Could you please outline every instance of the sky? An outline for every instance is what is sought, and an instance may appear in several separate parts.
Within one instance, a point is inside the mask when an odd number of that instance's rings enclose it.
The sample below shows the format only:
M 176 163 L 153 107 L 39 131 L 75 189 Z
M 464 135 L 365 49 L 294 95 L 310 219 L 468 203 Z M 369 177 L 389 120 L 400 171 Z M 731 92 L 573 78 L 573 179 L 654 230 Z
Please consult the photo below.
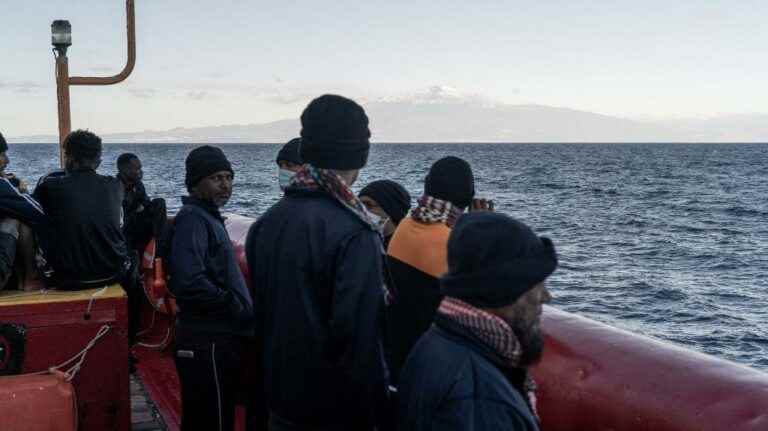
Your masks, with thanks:
M 73 127 L 106 133 L 265 122 L 296 117 L 312 98 L 331 91 L 364 101 L 409 97 L 443 85 L 462 95 L 507 104 L 539 104 L 571 108 L 629 118 L 705 117 L 733 113 L 768 113 L 768 25 L 768 2 L 747 0 L 611 1 L 451 1 L 390 0 L 386 2 L 334 1 L 136 0 L 137 66 L 127 81 L 112 87 L 71 87 Z M 0 0 L 0 131 L 8 137 L 57 133 L 54 63 L 50 45 L 50 21 L 67 18 L 73 25 L 73 45 L 68 52 L 71 76 L 102 76 L 117 73 L 125 62 L 124 0 Z

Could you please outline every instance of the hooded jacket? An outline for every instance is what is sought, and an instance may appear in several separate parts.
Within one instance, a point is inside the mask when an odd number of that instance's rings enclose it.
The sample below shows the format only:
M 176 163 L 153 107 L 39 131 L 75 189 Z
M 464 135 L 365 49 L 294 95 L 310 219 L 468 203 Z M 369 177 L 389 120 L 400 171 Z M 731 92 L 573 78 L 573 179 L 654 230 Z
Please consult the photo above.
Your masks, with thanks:
M 493 354 L 489 348 L 456 326 L 444 325 L 438 322 L 429 329 L 415 346 L 405 364 L 400 377 L 398 400 L 398 431 L 462 430 L 488 431 L 493 430 L 524 431 L 538 431 L 537 422 L 515 381 L 522 376 L 511 369 L 503 369 L 492 361 Z
M 252 335 L 254 322 L 252 301 L 236 259 L 231 242 L 218 209 L 200 200 L 188 197 L 182 198 L 184 205 L 175 218 L 169 262 L 169 288 L 176 297 L 179 308 L 177 316 L 177 328 L 206 333 L 213 335 Z
M 383 410 L 387 407 L 388 372 L 384 359 L 382 336 L 384 320 L 384 292 L 382 278 L 383 251 L 379 235 L 326 193 L 289 187 L 284 197 L 264 214 L 250 229 L 246 244 L 257 318 L 257 339 L 262 340 L 265 388 L 269 410 L 284 423 L 290 423 L 292 429 L 342 429 L 371 430 L 385 414 Z

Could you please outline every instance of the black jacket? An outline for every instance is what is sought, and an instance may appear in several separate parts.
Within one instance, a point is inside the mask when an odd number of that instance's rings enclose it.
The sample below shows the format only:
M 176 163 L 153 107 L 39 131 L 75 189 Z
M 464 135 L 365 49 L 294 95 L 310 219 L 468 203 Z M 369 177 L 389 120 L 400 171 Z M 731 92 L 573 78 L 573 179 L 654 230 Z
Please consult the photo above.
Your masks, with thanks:
M 369 430 L 386 414 L 388 374 L 384 358 L 382 338 L 385 303 L 382 276 L 383 252 L 380 237 L 353 214 L 325 193 L 287 189 L 285 196 L 252 226 L 246 244 L 257 317 L 262 325 L 256 337 L 263 340 L 265 389 L 270 411 L 300 428 Z
M 105 280 L 117 281 L 126 268 L 127 254 L 126 244 L 121 227 L 122 215 L 123 186 L 117 178 L 97 174 L 94 170 L 86 169 L 66 173 L 59 171 L 41 178 L 32 196 L 42 205 L 47 217 L 47 223 L 39 236 L 46 260 L 54 268 L 56 281 L 65 287 L 86 287 L 90 283 L 98 284 Z
M 242 274 L 237 264 L 233 247 L 221 216 L 216 208 L 197 199 L 185 197 L 181 199 L 184 205 L 178 213 L 174 221 L 174 228 L 169 261 L 169 288 L 176 297 L 179 308 L 177 319 L 177 326 L 180 330 L 229 335 L 253 335 L 253 305 Z
M 521 392 L 516 388 L 522 385 L 523 374 L 500 368 L 491 361 L 492 353 L 478 341 L 459 329 L 436 323 L 424 334 L 410 354 L 400 376 L 398 400 L 398 431 L 441 431 L 464 430 L 483 431 L 487 430 L 538 431 L 537 423 Z

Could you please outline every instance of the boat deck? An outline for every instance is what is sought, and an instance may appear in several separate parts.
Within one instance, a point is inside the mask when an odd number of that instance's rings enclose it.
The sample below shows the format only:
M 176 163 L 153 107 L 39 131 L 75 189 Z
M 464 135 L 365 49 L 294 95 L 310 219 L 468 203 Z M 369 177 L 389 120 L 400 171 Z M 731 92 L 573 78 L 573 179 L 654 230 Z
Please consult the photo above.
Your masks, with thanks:
M 131 431 L 167 431 L 167 428 L 163 422 L 156 407 L 152 401 L 147 395 L 147 393 L 140 379 L 135 374 L 130 377 L 131 422 Z

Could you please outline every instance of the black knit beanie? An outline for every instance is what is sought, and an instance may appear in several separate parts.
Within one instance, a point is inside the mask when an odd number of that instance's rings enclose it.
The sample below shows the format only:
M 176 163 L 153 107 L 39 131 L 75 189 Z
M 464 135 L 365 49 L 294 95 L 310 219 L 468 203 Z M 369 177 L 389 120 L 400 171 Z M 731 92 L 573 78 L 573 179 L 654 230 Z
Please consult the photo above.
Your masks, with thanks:
M 411 196 L 405 188 L 396 182 L 389 180 L 378 180 L 369 184 L 360 191 L 358 197 L 367 196 L 376 201 L 384 211 L 392 220 L 395 225 L 399 224 L 401 220 L 405 217 L 410 209 L 411 203 Z
M 447 201 L 463 209 L 469 207 L 475 194 L 474 181 L 472 170 L 468 162 L 458 157 L 449 156 L 441 159 L 434 163 L 430 169 L 425 181 L 425 194 L 435 198 Z
M 220 148 L 205 145 L 194 149 L 190 152 L 186 159 L 186 172 L 185 183 L 188 189 L 193 187 L 206 177 L 220 171 L 228 171 L 234 175 L 231 165 L 223 152 Z
M 318 168 L 342 170 L 360 169 L 366 165 L 370 146 L 369 140 L 371 135 L 368 127 L 369 121 L 362 107 L 352 100 L 336 95 L 324 95 L 313 100 L 305 109 L 301 116 L 301 122 L 302 126 L 301 135 L 302 140 L 300 154 L 303 161 Z
M 4 152 L 8 151 L 9 148 L 7 143 L 2 134 L 1 132 L 0 134 L 0 152 Z
M 300 154 L 301 138 L 294 138 L 287 142 L 280 150 L 277 155 L 276 162 L 278 165 L 280 161 L 286 161 L 298 165 L 302 165 L 303 163 Z
M 520 297 L 555 271 L 558 262 L 554 246 L 550 239 L 536 236 L 530 228 L 523 223 L 503 214 L 488 212 L 473 212 L 462 216 L 452 230 L 448 242 L 448 272 L 440 279 L 441 292 L 480 308 L 497 308 L 513 304 Z

